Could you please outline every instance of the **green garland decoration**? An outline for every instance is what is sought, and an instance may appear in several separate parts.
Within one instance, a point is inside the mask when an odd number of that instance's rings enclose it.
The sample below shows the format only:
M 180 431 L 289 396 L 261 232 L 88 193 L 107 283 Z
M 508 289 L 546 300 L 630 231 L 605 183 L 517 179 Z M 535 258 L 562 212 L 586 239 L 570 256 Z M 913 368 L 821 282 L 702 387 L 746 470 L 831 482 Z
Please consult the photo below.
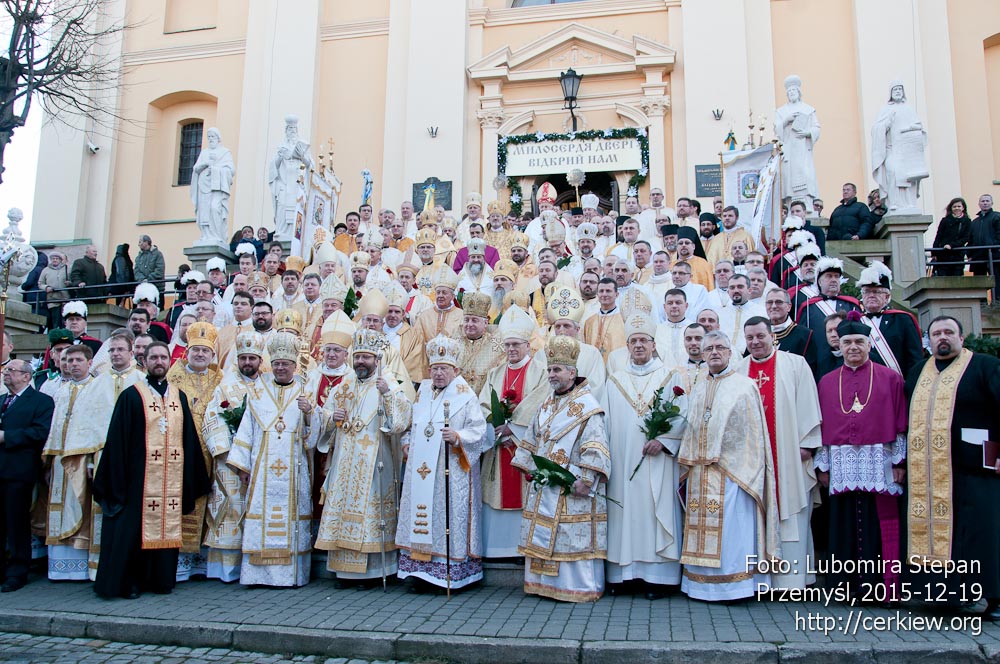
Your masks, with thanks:
M 626 128 L 610 128 L 602 130 L 589 130 L 566 133 L 550 133 L 538 132 L 527 134 L 500 136 L 498 140 L 498 173 L 506 173 L 508 145 L 513 144 L 535 143 L 546 141 L 634 138 L 639 141 L 641 154 L 641 167 L 629 180 L 629 188 L 637 189 L 645 183 L 648 176 L 649 158 L 649 146 L 647 130 L 642 127 L 628 127 Z M 510 190 L 511 211 L 520 217 L 523 209 L 523 194 L 521 186 L 514 177 L 507 177 L 507 185 Z

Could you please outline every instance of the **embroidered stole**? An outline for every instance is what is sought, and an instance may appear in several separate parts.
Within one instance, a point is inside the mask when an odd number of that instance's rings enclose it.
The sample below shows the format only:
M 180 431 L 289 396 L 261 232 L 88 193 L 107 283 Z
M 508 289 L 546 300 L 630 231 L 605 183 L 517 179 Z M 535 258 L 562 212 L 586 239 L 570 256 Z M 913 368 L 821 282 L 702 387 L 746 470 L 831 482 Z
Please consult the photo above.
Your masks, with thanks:
M 182 544 L 182 498 L 184 467 L 183 428 L 183 413 L 176 388 L 168 387 L 163 397 L 149 387 L 143 380 L 134 384 L 141 398 L 145 417 L 146 453 L 142 514 L 141 543 L 142 549 L 180 548 Z
M 939 372 L 933 358 L 929 359 L 922 370 L 911 400 L 909 425 L 907 458 L 908 500 L 908 555 L 943 561 L 951 560 L 953 529 L 953 510 L 951 445 L 961 442 L 951 440 L 951 426 L 959 383 L 974 355 L 970 350 L 963 349 L 960 354 L 943 372 Z

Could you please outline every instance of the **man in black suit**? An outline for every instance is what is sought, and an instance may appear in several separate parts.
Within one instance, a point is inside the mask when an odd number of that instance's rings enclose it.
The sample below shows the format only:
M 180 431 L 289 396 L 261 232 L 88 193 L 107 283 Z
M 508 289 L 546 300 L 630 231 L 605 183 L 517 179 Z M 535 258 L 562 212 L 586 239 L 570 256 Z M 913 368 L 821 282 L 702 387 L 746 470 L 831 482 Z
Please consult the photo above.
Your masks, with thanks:
M 23 360 L 11 360 L 3 370 L 3 382 L 8 391 L 0 406 L 0 523 L 0 542 L 9 547 L 10 555 L 7 561 L 0 555 L 0 569 L 5 579 L 0 591 L 5 592 L 16 591 L 25 585 L 31 558 L 30 513 L 33 489 L 41 473 L 41 452 L 48 436 L 54 407 L 53 400 L 30 386 L 32 375 L 31 366 Z

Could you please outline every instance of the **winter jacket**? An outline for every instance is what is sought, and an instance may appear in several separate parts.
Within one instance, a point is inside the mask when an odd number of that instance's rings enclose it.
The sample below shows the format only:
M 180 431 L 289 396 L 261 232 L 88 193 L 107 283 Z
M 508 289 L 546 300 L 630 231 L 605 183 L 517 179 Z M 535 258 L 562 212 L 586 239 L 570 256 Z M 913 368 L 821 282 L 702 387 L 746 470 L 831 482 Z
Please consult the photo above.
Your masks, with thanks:
M 165 274 L 165 263 L 164 256 L 156 246 L 152 246 L 149 250 L 141 250 L 134 261 L 134 281 L 144 281 L 153 282 L 161 291 L 163 287 L 162 281 Z
M 73 285 L 84 283 L 87 287 L 77 288 L 75 296 L 81 298 L 106 296 L 108 290 L 104 287 L 107 282 L 106 272 L 104 266 L 96 260 L 85 256 L 74 261 L 70 270 L 70 280 Z
M 44 269 L 39 277 L 38 284 L 38 288 L 44 292 L 48 287 L 54 289 L 54 292 L 47 293 L 46 298 L 49 308 L 57 307 L 69 299 L 68 291 L 62 290 L 57 290 L 71 286 L 69 275 L 69 269 L 66 263 L 62 262 L 58 267 L 54 267 L 50 264 Z
M 877 220 L 865 204 L 854 198 L 843 200 L 831 214 L 829 227 L 826 240 L 833 241 L 851 240 L 856 235 L 860 239 L 868 239 L 872 237 L 875 224 Z

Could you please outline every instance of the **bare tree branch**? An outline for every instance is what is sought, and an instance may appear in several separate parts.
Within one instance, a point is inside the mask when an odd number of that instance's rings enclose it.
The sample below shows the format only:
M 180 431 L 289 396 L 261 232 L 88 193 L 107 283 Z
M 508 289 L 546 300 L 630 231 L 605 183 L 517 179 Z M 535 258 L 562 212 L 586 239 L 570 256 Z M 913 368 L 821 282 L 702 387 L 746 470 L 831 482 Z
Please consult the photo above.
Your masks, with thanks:
M 130 122 L 119 112 L 118 101 L 123 72 L 120 56 L 112 51 L 130 25 L 113 19 L 109 11 L 112 0 L 0 0 L 0 4 L 12 23 L 10 40 L 5 57 L 0 56 L 0 177 L 3 172 L 3 152 L 14 131 L 25 124 L 34 98 L 38 96 L 52 119 L 68 123 L 84 118 L 89 125 L 113 131 L 120 122 Z

